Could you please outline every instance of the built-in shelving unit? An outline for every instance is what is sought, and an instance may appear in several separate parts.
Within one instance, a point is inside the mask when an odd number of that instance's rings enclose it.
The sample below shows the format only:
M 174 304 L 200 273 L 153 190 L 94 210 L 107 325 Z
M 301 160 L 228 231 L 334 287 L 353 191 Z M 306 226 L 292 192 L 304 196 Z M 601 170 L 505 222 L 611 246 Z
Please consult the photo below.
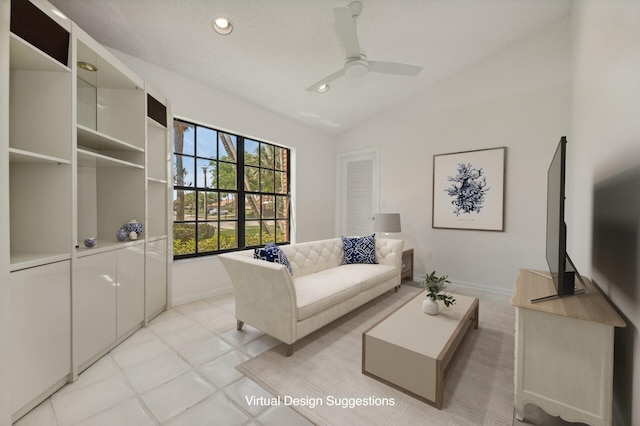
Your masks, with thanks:
M 109 245 L 117 241 L 116 232 L 123 224 L 132 219 L 143 221 L 145 214 L 145 97 L 144 82 L 126 68 L 102 46 L 78 28 L 75 32 L 77 39 L 77 110 L 76 133 L 77 137 L 78 217 L 78 245 L 88 237 L 97 238 L 97 246 Z
M 73 219 L 70 213 L 74 194 L 72 189 L 74 156 L 71 142 L 73 133 L 72 108 L 73 70 L 68 66 L 70 54 L 70 24 L 63 26 L 38 7 L 25 0 L 12 0 L 10 32 L 0 34 L 9 39 L 9 139 L 0 146 L 6 153 L 9 181 L 9 205 L 0 207 L 9 219 L 9 244 L 9 300 L 11 320 L 10 370 L 12 419 L 17 419 L 40 402 L 44 394 L 55 390 L 66 383 L 71 372 L 71 272 Z M 36 28 L 48 29 L 46 36 L 38 32 Z
M 70 258 L 70 238 L 71 221 L 68 211 L 71 204 L 71 102 L 70 98 L 72 75 L 71 69 L 11 32 L 10 38 L 9 148 L 10 218 L 10 247 L 11 269 L 15 270 L 27 265 L 47 264 L 52 258 Z M 12 24 L 12 30 L 21 31 Z
M 12 319 L 10 332 L 12 416 L 13 422 L 69 381 L 74 381 L 79 373 L 167 307 L 170 276 L 170 160 L 169 103 L 99 43 L 68 19 L 55 15 L 45 0 L 11 0 L 10 9 L 3 4 L 0 19 L 0 36 L 10 49 L 0 64 L 8 58 L 9 90 L 0 93 L 0 122 L 7 123 L 0 133 L 0 160 L 7 173 L 0 178 L 8 202 L 0 203 L 0 222 L 7 237 L 1 242 L 0 273 L 9 279 L 9 302 Z M 145 225 L 139 238 L 118 241 L 116 231 L 133 218 Z M 82 242 L 89 237 L 97 238 L 97 246 L 88 249 Z

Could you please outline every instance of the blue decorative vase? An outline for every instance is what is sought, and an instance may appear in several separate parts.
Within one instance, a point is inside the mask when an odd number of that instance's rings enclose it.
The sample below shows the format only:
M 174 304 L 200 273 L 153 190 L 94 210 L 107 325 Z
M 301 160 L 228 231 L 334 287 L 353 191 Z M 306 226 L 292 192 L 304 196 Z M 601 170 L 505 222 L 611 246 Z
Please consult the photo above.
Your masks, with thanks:
M 116 233 L 116 237 L 118 241 L 124 241 L 127 237 L 128 234 L 127 233 L 124 228 L 120 228 Z
M 96 240 L 94 237 L 91 237 L 84 240 L 84 245 L 89 248 L 96 246 L 97 241 Z
M 131 233 L 131 232 L 135 232 L 139 237 L 142 233 L 143 229 L 143 225 L 135 220 L 131 220 L 126 223 L 123 226 L 124 231 L 128 234 L 127 235 Z

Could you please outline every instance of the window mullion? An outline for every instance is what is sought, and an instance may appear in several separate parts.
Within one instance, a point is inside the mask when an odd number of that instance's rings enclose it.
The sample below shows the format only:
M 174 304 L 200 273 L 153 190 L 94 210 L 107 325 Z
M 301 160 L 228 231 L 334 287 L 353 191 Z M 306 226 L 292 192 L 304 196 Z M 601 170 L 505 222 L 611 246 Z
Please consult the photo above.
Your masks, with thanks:
M 236 185 L 238 190 L 237 203 L 237 228 L 238 248 L 242 248 L 246 247 L 245 238 L 246 225 L 245 222 L 245 199 L 244 176 L 245 171 L 244 168 L 244 137 L 237 136 L 237 156 L 236 160 L 237 174 L 237 183 Z

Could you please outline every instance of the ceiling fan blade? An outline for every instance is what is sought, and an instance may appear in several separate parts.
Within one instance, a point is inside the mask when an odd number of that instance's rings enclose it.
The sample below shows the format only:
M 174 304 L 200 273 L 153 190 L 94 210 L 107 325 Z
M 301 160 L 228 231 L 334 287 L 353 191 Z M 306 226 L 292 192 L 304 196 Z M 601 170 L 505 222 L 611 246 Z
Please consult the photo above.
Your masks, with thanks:
M 353 16 L 353 11 L 349 8 L 343 7 L 333 9 L 334 13 L 336 30 L 346 52 L 346 58 L 359 58 L 361 54 L 361 51 L 357 35 L 355 18 Z
M 324 78 L 313 85 L 306 89 L 306 91 L 310 92 L 314 92 L 315 91 L 321 86 L 325 84 L 329 84 L 331 82 L 345 75 L 345 71 L 344 69 L 340 69 L 340 70 Z
M 409 76 L 413 76 L 418 75 L 421 71 L 423 67 L 411 65 L 391 62 L 377 61 L 368 61 L 369 67 L 369 71 L 388 74 L 400 75 Z

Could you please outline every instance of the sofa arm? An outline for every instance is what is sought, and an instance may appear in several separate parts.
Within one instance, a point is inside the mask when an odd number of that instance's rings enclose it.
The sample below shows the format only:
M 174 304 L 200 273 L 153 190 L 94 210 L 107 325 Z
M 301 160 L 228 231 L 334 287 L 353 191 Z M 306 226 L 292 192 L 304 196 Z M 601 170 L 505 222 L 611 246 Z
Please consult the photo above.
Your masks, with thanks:
M 380 238 L 376 238 L 376 259 L 379 264 L 382 264 L 397 267 L 400 271 L 402 264 L 402 254 L 404 242 L 403 240 Z
M 284 265 L 251 258 L 238 252 L 219 255 L 220 260 L 230 276 L 234 289 L 236 319 L 251 325 L 268 334 L 288 344 L 295 342 L 296 306 L 296 296 L 292 278 Z

